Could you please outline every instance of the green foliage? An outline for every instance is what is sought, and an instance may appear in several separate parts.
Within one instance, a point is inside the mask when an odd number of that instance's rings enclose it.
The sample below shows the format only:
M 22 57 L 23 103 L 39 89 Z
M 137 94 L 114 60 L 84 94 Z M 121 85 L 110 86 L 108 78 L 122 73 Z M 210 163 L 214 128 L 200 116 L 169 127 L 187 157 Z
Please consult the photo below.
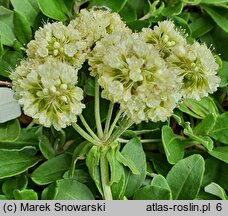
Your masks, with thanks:
M 27 170 L 31 167 L 32 167 L 40 161 L 40 158 L 36 157 L 34 154 L 34 149 L 29 148 L 25 148 L 21 150 L 14 150 L 0 149 L 0 167 L 1 165 L 0 174 L 0 179 L 2 179 L 8 177 L 15 176 L 26 171 Z
M 56 180 L 61 179 L 61 178 L 66 170 L 69 168 L 71 162 L 71 158 L 70 155 L 66 154 L 62 154 L 44 162 L 35 170 L 33 172 L 31 176 L 32 180 L 37 184 L 42 185 L 48 184 L 55 181 Z
M 228 45 L 228 0 L 162 0 L 158 1 L 144 0 L 84 0 L 80 1 L 66 0 L 0 0 L 0 126 L 0 199 L 12 199 L 27 200 L 50 199 L 62 200 L 75 199 L 89 200 L 105 198 L 102 183 L 101 155 L 106 159 L 109 175 L 107 181 L 114 199 L 156 200 L 185 199 L 227 199 L 228 187 L 228 96 Z M 135 124 L 121 135 L 119 139 L 108 146 L 93 145 L 86 140 L 70 126 L 60 131 L 37 126 L 36 122 L 21 113 L 20 107 L 13 97 L 11 87 L 1 83 L 10 82 L 10 74 L 26 55 L 25 50 L 28 42 L 34 38 L 35 31 L 46 22 L 60 21 L 67 25 L 78 13 L 81 8 L 93 8 L 107 9 L 119 13 L 128 26 L 134 31 L 139 31 L 145 27 L 153 27 L 160 21 L 167 19 L 173 20 L 177 27 L 184 31 L 189 42 L 196 40 L 202 43 L 206 43 L 211 49 L 220 67 L 218 71 L 221 81 L 219 90 L 214 94 L 204 98 L 199 101 L 187 99 L 180 103 L 172 116 L 167 122 Z M 96 132 L 96 123 L 94 117 L 95 78 L 88 75 L 88 64 L 84 64 L 80 72 L 79 84 L 84 89 L 86 106 L 82 114 L 92 131 Z M 100 105 L 101 122 L 104 127 L 108 112 L 109 102 L 101 98 Z M 119 105 L 115 104 L 110 121 L 112 124 L 119 109 Z M 85 131 L 85 124 L 78 118 L 77 124 Z M 116 133 L 120 120 L 112 129 Z
M 163 126 L 162 129 L 162 140 L 167 159 L 170 164 L 174 164 L 180 160 L 184 157 L 184 147 L 183 143 L 178 136 L 174 134 L 171 128 L 167 126 Z
M 51 18 L 57 20 L 61 21 L 65 21 L 67 18 L 66 14 L 65 13 L 67 12 L 67 8 L 63 0 L 58 1 L 52 0 L 37 0 L 37 2 L 42 13 Z
M 170 200 L 172 197 L 171 191 L 166 179 L 161 175 L 158 175 L 154 177 L 150 185 L 145 186 L 137 190 L 134 195 L 134 199 L 137 200 Z
M 94 198 L 93 194 L 92 193 L 87 186 L 73 179 L 64 179 L 60 180 L 57 180 L 54 184 L 53 182 L 54 190 L 56 192 L 52 193 L 50 192 L 49 196 L 52 196 L 49 198 L 56 200 L 93 200 Z
M 168 174 L 166 178 L 172 192 L 173 199 L 177 200 L 178 198 L 179 200 L 186 199 L 194 199 L 196 198 L 202 183 L 203 176 L 204 170 L 204 162 L 203 158 L 199 155 L 195 154 L 184 159 L 175 164 L 172 168 Z

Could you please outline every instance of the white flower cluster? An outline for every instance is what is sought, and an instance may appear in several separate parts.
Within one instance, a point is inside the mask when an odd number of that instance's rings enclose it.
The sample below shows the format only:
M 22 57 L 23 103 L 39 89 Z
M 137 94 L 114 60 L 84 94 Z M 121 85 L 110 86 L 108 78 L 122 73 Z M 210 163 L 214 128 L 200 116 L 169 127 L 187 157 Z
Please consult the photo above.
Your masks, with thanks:
M 91 75 L 96 76 L 100 85 L 103 89 L 102 96 L 107 99 L 120 104 L 120 108 L 126 115 L 137 123 L 150 120 L 155 121 L 165 121 L 168 117 L 172 115 L 173 110 L 181 99 L 188 98 L 199 99 L 215 91 L 219 85 L 220 78 L 215 74 L 218 66 L 211 52 L 205 45 L 201 45 L 197 42 L 188 45 L 183 33 L 177 30 L 173 22 L 167 20 L 158 23 L 153 30 L 149 28 L 144 28 L 142 32 L 129 34 L 117 31 L 110 35 L 105 36 L 102 40 L 98 41 L 90 56 L 89 61 Z
M 153 30 L 151 29 L 143 29 L 141 35 L 148 44 L 153 44 L 160 54 L 165 60 L 170 70 L 170 71 L 175 70 L 180 78 L 182 83 L 181 86 L 181 93 L 183 98 L 190 98 L 198 100 L 205 96 L 208 96 L 208 93 L 212 93 L 216 91 L 220 83 L 220 79 L 217 75 L 218 66 L 212 53 L 205 44 L 200 45 L 197 41 L 192 44 L 188 44 L 182 32 L 178 31 L 175 27 L 174 22 L 169 21 L 158 22 L 158 26 L 155 26 Z
M 150 120 L 155 121 L 165 121 L 171 115 L 173 110 L 176 106 L 181 97 L 179 92 L 180 88 L 180 82 L 176 72 L 169 70 L 165 61 L 159 54 L 152 44 L 148 44 L 141 38 L 139 34 L 134 34 L 128 35 L 121 33 L 117 33 L 109 36 L 98 42 L 95 47 L 89 60 L 89 64 L 91 65 L 92 74 L 98 77 L 98 82 L 103 89 L 102 94 L 103 97 L 114 102 L 120 103 L 120 109 L 130 118 L 137 123 Z
M 85 105 L 81 102 L 83 98 L 83 90 L 77 86 L 78 72 L 82 65 L 88 58 L 88 54 L 91 50 L 96 42 L 105 36 L 114 32 L 118 29 L 126 32 L 131 33 L 130 29 L 126 27 L 117 13 L 111 13 L 107 11 L 97 10 L 88 11 L 84 8 L 75 19 L 67 26 L 60 22 L 48 23 L 38 29 L 35 33 L 34 39 L 28 43 L 26 51 L 28 58 L 22 61 L 21 63 L 11 75 L 15 92 L 15 97 L 23 107 L 24 113 L 31 117 L 37 122 L 47 127 L 53 126 L 57 131 L 77 121 L 77 115 L 80 115 Z
M 23 106 L 24 113 L 29 116 L 33 116 L 34 120 L 47 127 L 53 125 L 56 130 L 63 128 L 72 123 L 77 121 L 76 115 L 80 114 L 85 105 L 80 102 L 83 98 L 83 90 L 75 85 L 77 84 L 77 71 L 71 66 L 66 63 L 59 61 L 56 59 L 49 57 L 43 64 L 39 63 L 35 64 L 30 63 L 29 67 L 27 67 L 30 62 L 22 62 L 21 66 L 18 67 L 11 77 L 15 86 L 15 89 L 19 103 Z M 19 75 L 24 73 L 28 74 L 18 79 Z
M 67 26 L 59 22 L 47 24 L 36 31 L 34 40 L 28 43 L 26 52 L 29 57 L 21 63 L 11 75 L 13 82 L 16 97 L 23 108 L 24 112 L 46 127 L 54 126 L 58 130 L 77 121 L 77 117 L 85 106 L 82 102 L 83 92 L 77 85 L 77 73 L 87 59 L 91 73 L 97 80 L 102 89 L 102 97 L 120 104 L 120 109 L 137 124 L 143 121 L 165 121 L 171 115 L 174 109 L 182 98 L 190 98 L 199 99 L 215 91 L 219 84 L 219 78 L 215 75 L 218 66 L 210 50 L 204 45 L 198 43 L 188 44 L 183 34 L 175 28 L 174 22 L 168 21 L 159 22 L 153 29 L 145 28 L 140 33 L 134 33 L 127 27 L 118 14 L 107 11 L 82 9 L 76 18 Z

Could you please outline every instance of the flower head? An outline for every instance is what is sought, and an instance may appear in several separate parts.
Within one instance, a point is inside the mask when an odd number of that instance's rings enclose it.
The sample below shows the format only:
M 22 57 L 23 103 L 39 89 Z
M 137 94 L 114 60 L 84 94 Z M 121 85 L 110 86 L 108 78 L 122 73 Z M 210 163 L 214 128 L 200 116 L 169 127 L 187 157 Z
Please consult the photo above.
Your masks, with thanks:
M 184 36 L 183 37 L 183 33 L 178 30 L 177 29 L 172 21 L 166 20 L 164 21 L 158 22 L 158 25 L 154 26 L 153 30 L 149 28 L 143 28 L 141 34 L 140 32 L 141 35 L 147 43 L 149 43 L 153 44 L 155 48 L 159 51 L 160 55 L 165 58 L 174 52 L 179 52 L 185 45 L 186 47 L 186 40 Z
M 30 41 L 27 46 L 27 50 L 26 51 L 29 58 L 33 58 L 44 59 L 50 56 L 59 60 L 68 62 L 68 63 L 79 69 L 84 62 L 86 58 L 88 49 L 88 45 L 86 41 L 82 40 L 80 32 L 74 29 L 69 26 L 65 26 L 64 24 L 59 22 L 54 23 L 48 23 L 41 28 L 38 29 L 35 34 L 35 40 Z
M 171 67 L 175 67 L 179 72 L 179 76 L 182 80 L 182 84 L 181 93 L 184 98 L 190 98 L 198 100 L 205 96 L 208 96 L 208 93 L 212 93 L 216 91 L 220 83 L 220 79 L 217 75 L 218 65 L 216 62 L 214 57 L 210 51 L 205 44 L 201 45 L 197 42 L 195 42 L 191 45 L 187 45 L 183 51 L 183 52 L 176 53 L 171 55 L 167 58 L 167 62 L 169 63 Z
M 98 77 L 98 81 L 103 89 L 102 94 L 103 97 L 112 101 L 120 103 L 120 107 L 126 115 L 137 123 L 150 120 L 157 121 L 165 121 L 171 114 L 177 103 L 180 98 L 180 94 L 178 92 L 180 84 L 175 70 L 171 71 L 168 70 L 166 63 L 160 56 L 158 52 L 153 45 L 147 43 L 137 34 L 128 35 L 120 33 L 116 33 L 106 37 L 97 43 L 89 59 L 89 65 L 91 66 L 92 74 L 93 75 Z
M 98 10 L 93 9 L 89 11 L 86 9 L 81 9 L 79 15 L 75 19 L 70 22 L 69 26 L 70 26 L 76 29 L 81 33 L 83 40 L 84 40 L 92 46 L 97 41 L 104 37 L 105 35 L 110 34 L 111 34 L 116 31 L 122 31 L 128 34 L 132 31 L 130 29 L 126 27 L 125 23 L 121 20 L 121 18 L 118 13 L 111 13 L 110 11 Z
M 64 128 L 72 123 L 77 121 L 77 115 L 81 114 L 82 109 L 86 106 L 80 102 L 83 98 L 83 93 L 82 89 L 76 86 L 77 82 L 77 71 L 71 66 L 56 59 L 49 58 L 42 64 L 31 65 L 29 63 L 27 64 L 31 67 L 25 68 L 26 64 L 25 61 L 23 67 L 18 67 L 16 71 L 17 75 L 22 74 L 23 78 L 18 82 L 13 79 L 13 83 L 20 103 L 23 107 L 24 113 L 29 116 L 33 117 L 34 120 L 47 127 L 53 125 L 56 130 L 61 130 L 59 129 Z M 26 71 L 27 75 L 24 75 L 24 71 Z M 20 88 L 17 86 L 20 85 Z M 14 75 L 11 76 L 15 77 Z

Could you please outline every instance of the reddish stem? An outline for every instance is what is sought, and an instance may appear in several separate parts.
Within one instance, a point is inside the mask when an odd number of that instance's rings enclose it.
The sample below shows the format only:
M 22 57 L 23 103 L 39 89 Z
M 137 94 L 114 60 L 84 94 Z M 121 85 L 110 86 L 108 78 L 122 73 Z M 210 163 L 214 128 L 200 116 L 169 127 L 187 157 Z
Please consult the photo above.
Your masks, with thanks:
M 0 86 L 3 86 L 12 87 L 12 83 L 10 82 L 4 81 L 0 81 Z

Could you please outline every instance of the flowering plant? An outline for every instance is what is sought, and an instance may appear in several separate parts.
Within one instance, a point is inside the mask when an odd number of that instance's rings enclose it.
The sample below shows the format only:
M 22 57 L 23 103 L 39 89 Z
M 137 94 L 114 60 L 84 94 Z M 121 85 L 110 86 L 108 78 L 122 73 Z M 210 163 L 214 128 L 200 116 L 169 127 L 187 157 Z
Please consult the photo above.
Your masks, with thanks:
M 26 158 L 29 162 L 12 170 L 0 171 L 0 178 L 7 178 L 20 174 L 18 182 L 25 178 L 27 182 L 28 176 L 23 172 L 31 167 L 35 167 L 30 176 L 31 180 L 38 185 L 49 185 L 41 191 L 41 199 L 92 199 L 96 197 L 104 199 L 189 199 L 200 198 L 199 191 L 203 185 L 202 181 L 205 167 L 202 155 L 206 153 L 227 163 L 227 154 L 224 158 L 219 155 L 221 148 L 226 151 L 223 143 L 227 144 L 227 137 L 219 136 L 217 131 L 226 113 L 220 114 L 211 95 L 216 92 L 223 82 L 223 77 L 217 73 L 222 68 L 221 60 L 216 53 L 204 43 L 197 41 L 186 32 L 189 28 L 178 27 L 178 18 L 166 16 L 168 7 L 177 7 L 155 1 L 148 1 L 150 11 L 136 21 L 144 23 L 142 27 L 136 30 L 111 8 L 96 5 L 94 0 L 90 2 L 90 9 L 86 9 L 83 2 L 75 1 L 69 20 L 56 4 L 57 14 L 47 11 L 45 1 L 36 1 L 43 14 L 57 20 L 48 22 L 38 27 L 34 34 L 34 38 L 23 38 L 26 42 L 23 48 L 24 56 L 9 76 L 12 81 L 12 87 L 15 99 L 21 107 L 23 113 L 20 118 L 22 130 L 18 120 L 6 123 L 18 129 L 18 135 L 10 137 L 0 136 L 2 147 L 0 154 L 18 156 L 22 161 Z M 24 188 L 16 188 L 10 196 L 28 198 L 26 194 L 37 199 L 39 195 L 25 183 Z M 190 194 L 178 190 L 181 186 L 173 180 L 176 174 L 190 176 L 184 183 L 195 186 Z M 6 142 L 23 144 L 10 152 L 5 146 Z M 209 195 L 211 186 L 224 190 L 219 184 L 208 182 Z M 15 10 L 15 14 L 24 22 L 28 20 Z M 167 170 L 163 170 L 159 164 L 163 160 Z M 26 135 L 30 133 L 35 135 L 34 141 Z M 11 1 L 13 7 L 17 8 L 17 1 Z M 211 138 L 222 143 L 217 146 Z M 187 157 L 183 154 L 189 151 L 192 155 Z M 202 120 L 196 124 L 194 118 Z M 3 182 L 3 188 L 10 184 Z M 147 162 L 152 161 L 153 167 Z M 30 27 L 24 31 L 31 31 Z M 200 152 L 194 154 L 195 149 Z M 194 170 L 197 165 L 199 170 Z

